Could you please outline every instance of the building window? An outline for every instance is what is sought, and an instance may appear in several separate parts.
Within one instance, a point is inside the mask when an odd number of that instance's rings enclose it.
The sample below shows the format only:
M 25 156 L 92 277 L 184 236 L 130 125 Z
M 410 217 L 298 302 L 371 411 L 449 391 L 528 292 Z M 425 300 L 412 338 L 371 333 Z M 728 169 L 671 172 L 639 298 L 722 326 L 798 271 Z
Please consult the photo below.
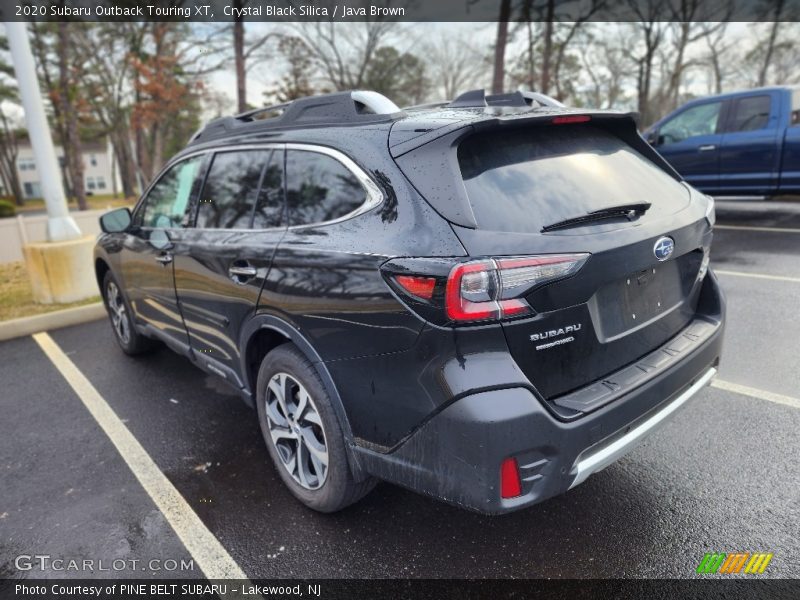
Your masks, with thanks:
M 96 185 L 94 177 L 87 177 L 86 182 L 86 186 L 88 190 L 94 190 L 96 189 Z
M 20 159 L 18 162 L 18 167 L 20 171 L 25 171 L 29 170 L 32 171 L 36 169 L 35 162 L 31 159 Z
M 90 156 L 90 162 L 91 166 L 96 167 L 97 165 L 97 160 L 96 155 L 92 154 Z
M 103 176 L 97 176 L 96 179 L 97 189 L 100 190 L 105 190 L 106 188 L 106 183 Z
M 26 198 L 36 198 L 41 197 L 41 192 L 39 182 L 24 182 L 23 187 L 24 194 Z

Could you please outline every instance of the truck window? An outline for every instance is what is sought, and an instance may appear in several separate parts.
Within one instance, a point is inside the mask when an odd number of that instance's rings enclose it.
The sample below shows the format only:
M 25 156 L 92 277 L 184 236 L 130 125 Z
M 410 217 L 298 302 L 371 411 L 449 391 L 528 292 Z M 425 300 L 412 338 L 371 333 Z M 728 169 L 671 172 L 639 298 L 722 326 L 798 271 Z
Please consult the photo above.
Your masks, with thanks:
M 726 130 L 728 132 L 737 132 L 752 131 L 762 129 L 767 126 L 769 119 L 771 107 L 771 97 L 768 95 L 760 95 L 747 97 L 737 99 L 734 104 L 732 115 Z
M 674 144 L 693 137 L 714 134 L 716 131 L 722 102 L 712 102 L 689 108 L 662 125 L 659 132 L 659 136 L 661 144 Z

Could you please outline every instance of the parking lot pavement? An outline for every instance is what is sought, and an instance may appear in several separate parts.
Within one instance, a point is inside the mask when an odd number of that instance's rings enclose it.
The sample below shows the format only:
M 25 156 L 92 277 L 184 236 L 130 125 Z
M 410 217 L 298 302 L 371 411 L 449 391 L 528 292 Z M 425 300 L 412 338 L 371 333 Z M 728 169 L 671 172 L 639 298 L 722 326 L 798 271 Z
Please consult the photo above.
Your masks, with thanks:
M 102 321 L 51 332 L 52 338 L 92 384 L 245 573 L 252 577 L 691 577 L 705 551 L 763 551 L 775 553 L 766 576 L 800 578 L 800 543 L 797 532 L 800 503 L 800 465 L 797 458 L 800 409 L 715 387 L 706 389 L 666 427 L 629 455 L 563 496 L 515 514 L 494 518 L 483 517 L 383 484 L 358 504 L 336 515 L 320 515 L 300 507 L 283 487 L 267 455 L 253 412 L 221 383 L 165 349 L 141 359 L 128 359 L 117 349 L 107 324 Z M 4 389 L 0 406 L 11 418 L 0 420 L 0 512 L 17 515 L 0 519 L 0 539 L 5 575 L 14 571 L 7 557 L 22 552 L 84 552 L 102 557 L 113 545 L 108 539 L 126 539 L 136 555 L 181 557 L 188 554 L 162 520 L 149 535 L 140 524 L 155 508 L 76 397 L 30 338 L 0 344 L 0 370 Z M 747 203 L 720 203 L 713 262 L 728 297 L 729 314 L 720 380 L 798 398 L 798 327 L 794 299 L 800 295 L 800 237 L 799 233 L 724 228 L 728 223 L 741 227 L 800 226 L 800 205 L 779 203 L 771 212 Z M 69 488 L 82 491 L 77 500 L 61 499 Z M 750 277 L 757 275 L 793 277 L 799 281 Z M 71 532 L 65 536 L 51 521 Z
M 191 557 L 185 550 L 167 522 L 135 479 L 108 439 L 31 338 L 23 338 L 0 344 L 0 550 L 0 577 L 24 577 L 30 575 L 53 577 L 116 577 L 175 576 L 198 577 L 202 574 L 188 569 L 183 572 L 167 571 L 161 567 L 172 567 L 166 560 L 190 561 Z M 94 560 L 88 574 L 66 569 L 63 563 L 52 564 L 46 559 L 29 559 L 26 555 L 50 555 L 53 559 Z M 31 564 L 45 564 L 44 572 L 24 570 Z M 23 556 L 16 565 L 14 559 Z

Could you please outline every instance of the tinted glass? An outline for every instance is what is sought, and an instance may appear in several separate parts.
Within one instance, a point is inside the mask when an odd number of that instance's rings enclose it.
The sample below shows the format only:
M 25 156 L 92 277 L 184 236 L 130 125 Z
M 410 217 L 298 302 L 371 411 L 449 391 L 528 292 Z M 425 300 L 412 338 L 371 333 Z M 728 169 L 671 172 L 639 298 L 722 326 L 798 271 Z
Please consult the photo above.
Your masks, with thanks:
M 800 90 L 795 90 L 792 95 L 792 99 L 791 125 L 794 126 L 800 124 Z
M 721 108 L 721 101 L 700 105 L 686 110 L 662 125 L 659 131 L 660 143 L 667 144 L 677 143 L 689 138 L 704 135 L 715 134 Z
M 188 206 L 199 169 L 203 161 L 203 156 L 198 156 L 179 163 L 168 170 L 151 189 L 147 196 L 141 225 L 147 227 L 168 228 L 181 227 Z
M 365 191 L 354 174 L 337 160 L 329 156 L 309 151 L 288 150 L 287 155 L 286 175 L 287 179 L 287 202 L 291 226 L 316 223 L 335 219 L 346 215 L 362 205 L 366 199 Z
M 647 215 L 669 214 L 678 210 L 688 202 L 688 194 L 684 187 L 617 137 L 600 129 L 584 125 L 574 126 L 561 125 L 508 132 L 495 132 L 470 136 L 458 147 L 458 158 L 467 194 L 479 227 L 483 229 L 508 232 L 538 232 L 546 225 L 608 207 L 647 201 L 653 204 Z
M 733 113 L 727 131 L 734 132 L 750 131 L 762 129 L 767 125 L 769 118 L 771 103 L 771 98 L 767 95 L 756 96 L 738 99 L 735 103 Z
M 253 228 L 260 229 L 274 228 L 283 225 L 284 209 L 283 164 L 284 155 L 283 151 L 275 151 L 272 155 L 264 173 L 253 223 Z
M 237 229 L 250 227 L 259 189 L 262 173 L 270 158 L 271 150 L 250 150 L 238 152 L 223 152 L 215 154 L 200 196 L 196 225 L 199 228 Z

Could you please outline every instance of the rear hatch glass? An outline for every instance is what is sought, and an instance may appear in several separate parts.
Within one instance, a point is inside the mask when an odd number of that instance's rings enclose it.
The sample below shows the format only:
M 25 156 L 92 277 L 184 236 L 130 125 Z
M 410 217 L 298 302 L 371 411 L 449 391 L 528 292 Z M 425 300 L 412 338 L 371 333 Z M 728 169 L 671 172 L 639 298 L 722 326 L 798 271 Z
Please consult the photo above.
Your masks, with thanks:
M 468 198 L 479 229 L 508 232 L 538 232 L 547 225 L 609 207 L 644 202 L 652 203 L 646 218 L 659 218 L 679 211 L 689 203 L 689 192 L 677 181 L 613 134 L 595 126 L 580 124 L 528 128 L 509 132 L 499 130 L 472 135 L 461 142 L 458 148 L 458 161 Z

